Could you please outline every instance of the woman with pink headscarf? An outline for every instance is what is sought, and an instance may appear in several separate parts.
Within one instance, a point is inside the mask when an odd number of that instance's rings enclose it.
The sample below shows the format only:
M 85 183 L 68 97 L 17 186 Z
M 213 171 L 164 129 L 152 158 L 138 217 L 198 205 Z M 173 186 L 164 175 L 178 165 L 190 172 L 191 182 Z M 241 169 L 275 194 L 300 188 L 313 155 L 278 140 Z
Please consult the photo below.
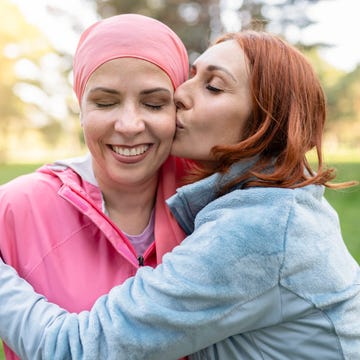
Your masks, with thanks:
M 189 79 L 177 88 L 174 99 L 177 106 L 176 131 L 171 153 L 192 159 L 198 166 L 187 178 L 194 182 L 180 188 L 167 202 L 174 215 L 189 236 L 164 257 L 162 263 L 155 268 L 143 266 L 135 275 L 100 298 L 90 311 L 72 314 L 49 302 L 22 279 L 17 277 L 14 269 L 0 262 L 0 334 L 24 359 L 81 360 L 174 360 L 187 354 L 191 360 L 325 359 L 330 360 L 360 359 L 360 267 L 350 254 L 343 240 L 337 214 L 324 197 L 325 187 L 343 189 L 357 182 L 331 183 L 335 176 L 333 169 L 323 166 L 322 135 L 326 119 L 326 103 L 321 84 L 308 60 L 295 48 L 272 34 L 247 30 L 222 36 L 192 63 Z M 311 148 L 317 155 L 316 171 L 308 162 L 306 155 Z M 91 78 L 84 96 L 91 98 Z
M 5 262 L 15 267 L 19 274 L 50 300 L 72 312 L 90 309 L 97 298 L 136 273 L 141 265 L 155 266 L 160 263 L 163 255 L 181 242 L 184 234 L 165 205 L 165 199 L 173 194 L 183 173 L 183 163 L 168 156 L 175 131 L 175 106 L 173 100 L 174 90 L 188 77 L 188 60 L 185 47 L 176 34 L 161 22 L 141 15 L 127 14 L 112 17 L 98 22 L 88 28 L 81 36 L 74 60 L 74 89 L 80 105 L 82 127 L 89 154 L 83 157 L 59 161 L 42 167 L 32 174 L 22 176 L 0 187 L 0 255 Z M 5 346 L 6 359 L 16 359 L 15 354 Z

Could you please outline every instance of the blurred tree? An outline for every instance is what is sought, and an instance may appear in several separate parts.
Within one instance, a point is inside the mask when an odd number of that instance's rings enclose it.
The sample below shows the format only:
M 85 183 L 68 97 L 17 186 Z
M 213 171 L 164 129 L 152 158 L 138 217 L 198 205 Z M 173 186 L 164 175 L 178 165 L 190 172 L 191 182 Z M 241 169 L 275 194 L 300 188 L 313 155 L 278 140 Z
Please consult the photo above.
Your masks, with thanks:
M 256 1 L 250 0 L 242 0 L 242 5 L 239 10 L 242 28 L 251 28 L 254 26 L 259 26 L 264 29 L 283 35 L 286 37 L 293 37 L 297 32 L 314 23 L 307 15 L 307 10 L 309 6 L 318 2 L 320 0 L 260 0 Z
M 122 13 L 138 13 L 154 17 L 167 24 L 182 38 L 189 52 L 190 61 L 207 48 L 209 42 L 224 31 L 236 31 L 242 28 L 264 29 L 281 35 L 310 56 L 321 79 L 329 100 L 329 122 L 342 118 L 359 117 L 359 99 L 351 100 L 356 93 L 356 73 L 346 78 L 346 74 L 325 63 L 318 55 L 317 49 L 327 44 L 301 44 L 302 30 L 313 23 L 308 16 L 307 9 L 320 0 L 190 0 L 78 0 L 71 10 L 60 2 L 50 1 L 47 5 L 48 14 L 59 24 L 59 38 L 71 38 L 68 33 L 61 33 L 69 30 L 77 37 L 89 23 L 89 11 L 93 14 L 92 18 L 103 18 Z M 45 54 L 43 36 L 32 27 L 26 24 L 22 16 L 8 0 L 0 0 L 3 14 L 7 14 L 0 24 L 0 48 L 5 57 L 1 59 L 0 68 L 1 94 L 0 103 L 1 109 L 0 130 L 4 135 L 12 126 L 25 126 L 24 118 L 26 113 L 26 123 L 29 124 L 29 117 L 34 118 L 45 139 L 53 146 L 59 139 L 60 135 L 65 135 L 74 143 L 81 139 L 81 130 L 77 122 L 68 119 L 77 117 L 78 109 L 71 92 L 69 77 L 72 65 L 72 58 L 75 47 L 64 49 L 56 47 L 51 54 Z M 28 78 L 31 71 L 25 70 L 25 79 L 19 81 L 18 68 L 40 68 L 41 78 Z M 53 68 L 51 73 L 43 70 L 47 63 L 57 63 L 57 68 Z M 31 101 L 31 96 L 26 98 L 25 94 L 37 94 L 38 103 Z M 353 90 L 349 93 L 343 91 L 343 87 L 349 85 Z M 4 142 L 0 142 L 0 153 L 3 146 Z M 19 97 L 26 103 L 19 102 Z M 27 36 L 22 36 L 24 30 Z M 80 10 L 82 16 L 78 16 Z
M 163 0 L 96 0 L 98 14 L 103 18 L 122 13 L 139 13 L 156 18 L 170 26 L 183 40 L 188 50 L 191 59 L 206 49 L 210 41 L 225 31 L 236 31 L 242 28 L 265 28 L 287 37 L 304 28 L 312 23 L 306 14 L 306 10 L 309 5 L 317 2 L 320 0 L 274 0 L 270 1 L 262 0 L 255 1 L 251 0 L 195 0 L 189 1 L 171 0 L 167 1 Z
M 127 13 L 137 13 L 153 17 L 163 22 L 172 28 L 180 37 L 184 41 L 189 53 L 195 56 L 207 48 L 210 35 L 211 29 L 218 25 L 219 13 L 219 5 L 217 0 L 197 0 L 191 1 L 171 0 L 167 1 L 161 0 L 127 0 L 123 1 L 109 0 L 96 0 L 97 10 L 101 18 L 105 18 L 116 14 Z
M 328 103 L 330 115 L 334 121 L 341 119 L 346 120 L 350 120 L 355 118 L 356 114 L 360 114 L 360 64 L 356 69 L 351 72 L 343 74 L 334 85 L 328 95 Z
M 0 6 L 2 13 L 0 24 L 0 51 L 2 55 L 0 58 L 0 127 L 1 134 L 0 149 L 0 162 L 4 162 L 7 157 L 7 149 L 10 136 L 15 133 L 20 134 L 27 125 L 27 120 L 34 109 L 34 105 L 29 105 L 21 99 L 21 95 L 31 97 L 31 91 L 26 91 L 26 86 L 32 86 L 37 85 L 36 72 L 30 71 L 37 67 L 33 64 L 38 61 L 41 56 L 49 50 L 48 44 L 37 28 L 26 23 L 21 13 L 18 8 L 7 0 L 0 0 Z M 29 70 L 28 77 L 25 81 L 19 82 L 20 75 L 25 68 Z
M 338 69 L 324 61 L 319 55 L 318 49 L 313 48 L 302 50 L 314 67 L 317 74 L 318 74 L 326 95 L 327 101 L 327 115 L 326 134 L 330 139 L 331 147 L 335 150 L 338 145 L 341 144 L 348 148 L 358 149 L 360 145 L 360 64 L 352 72 L 347 72 Z
M 360 64 L 353 71 L 343 74 L 333 86 L 327 89 L 328 99 L 328 117 L 330 124 L 330 128 L 339 143 L 345 143 L 350 148 L 360 148 Z

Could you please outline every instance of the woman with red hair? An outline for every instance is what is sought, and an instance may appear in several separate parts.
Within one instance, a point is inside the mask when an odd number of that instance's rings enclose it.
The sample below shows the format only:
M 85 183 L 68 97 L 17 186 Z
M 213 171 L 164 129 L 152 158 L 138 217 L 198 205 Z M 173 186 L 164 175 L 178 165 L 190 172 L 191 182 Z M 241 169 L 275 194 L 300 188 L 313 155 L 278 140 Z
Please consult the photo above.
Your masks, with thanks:
M 0 287 L 0 333 L 24 359 L 174 359 L 189 354 L 189 359 L 358 359 L 360 354 L 360 268 L 344 245 L 337 215 L 323 196 L 325 187 L 344 188 L 355 183 L 331 184 L 335 176 L 331 169 L 324 168 L 322 160 L 322 137 L 326 111 L 325 98 L 320 84 L 311 66 L 301 53 L 278 37 L 265 33 L 246 31 L 222 37 L 194 62 L 191 68 L 190 79 L 176 89 L 177 128 L 172 150 L 173 154 L 192 159 L 196 165 L 188 178 L 189 184 L 181 188 L 167 203 L 188 237 L 170 253 L 165 255 L 162 264 L 155 268 L 143 267 L 133 277 L 98 300 L 90 312 L 70 314 L 38 295 L 8 267 L 0 265 Z M 306 157 L 309 150 L 314 150 L 318 160 L 317 169 L 313 170 Z

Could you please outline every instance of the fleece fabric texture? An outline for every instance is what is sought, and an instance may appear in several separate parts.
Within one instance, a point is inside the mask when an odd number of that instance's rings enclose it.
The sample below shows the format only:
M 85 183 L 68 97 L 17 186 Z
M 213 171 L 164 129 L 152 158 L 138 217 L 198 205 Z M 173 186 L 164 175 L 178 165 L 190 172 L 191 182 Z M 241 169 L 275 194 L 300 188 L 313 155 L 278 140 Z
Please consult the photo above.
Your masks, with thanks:
M 191 221 L 195 220 L 194 232 L 162 259 L 163 263 L 154 269 L 147 267 L 139 269 L 135 277 L 129 279 L 98 300 L 89 313 L 70 314 L 33 292 L 30 286 L 17 277 L 11 268 L 0 264 L 0 335 L 25 359 L 122 359 L 171 360 L 190 353 L 192 359 L 251 360 L 360 359 L 360 272 L 358 264 L 350 255 L 342 239 L 337 215 L 324 198 L 322 186 L 312 186 L 296 189 L 263 188 L 237 189 L 217 199 L 212 199 L 213 189 L 221 180 L 217 174 L 198 183 L 181 188 L 169 203 L 181 223 L 191 229 Z M 235 166 L 233 172 L 242 170 Z

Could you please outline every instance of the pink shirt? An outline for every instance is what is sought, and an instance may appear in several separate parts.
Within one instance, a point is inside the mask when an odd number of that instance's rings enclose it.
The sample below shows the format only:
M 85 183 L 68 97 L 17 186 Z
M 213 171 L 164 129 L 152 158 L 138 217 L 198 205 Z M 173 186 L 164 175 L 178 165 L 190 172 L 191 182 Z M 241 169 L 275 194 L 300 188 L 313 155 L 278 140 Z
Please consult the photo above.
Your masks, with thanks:
M 132 244 L 138 256 L 143 256 L 146 250 L 154 240 L 154 230 L 155 218 L 155 214 L 154 209 L 151 214 L 150 220 L 147 226 L 141 234 L 135 235 L 130 235 L 124 232 L 123 232 Z

